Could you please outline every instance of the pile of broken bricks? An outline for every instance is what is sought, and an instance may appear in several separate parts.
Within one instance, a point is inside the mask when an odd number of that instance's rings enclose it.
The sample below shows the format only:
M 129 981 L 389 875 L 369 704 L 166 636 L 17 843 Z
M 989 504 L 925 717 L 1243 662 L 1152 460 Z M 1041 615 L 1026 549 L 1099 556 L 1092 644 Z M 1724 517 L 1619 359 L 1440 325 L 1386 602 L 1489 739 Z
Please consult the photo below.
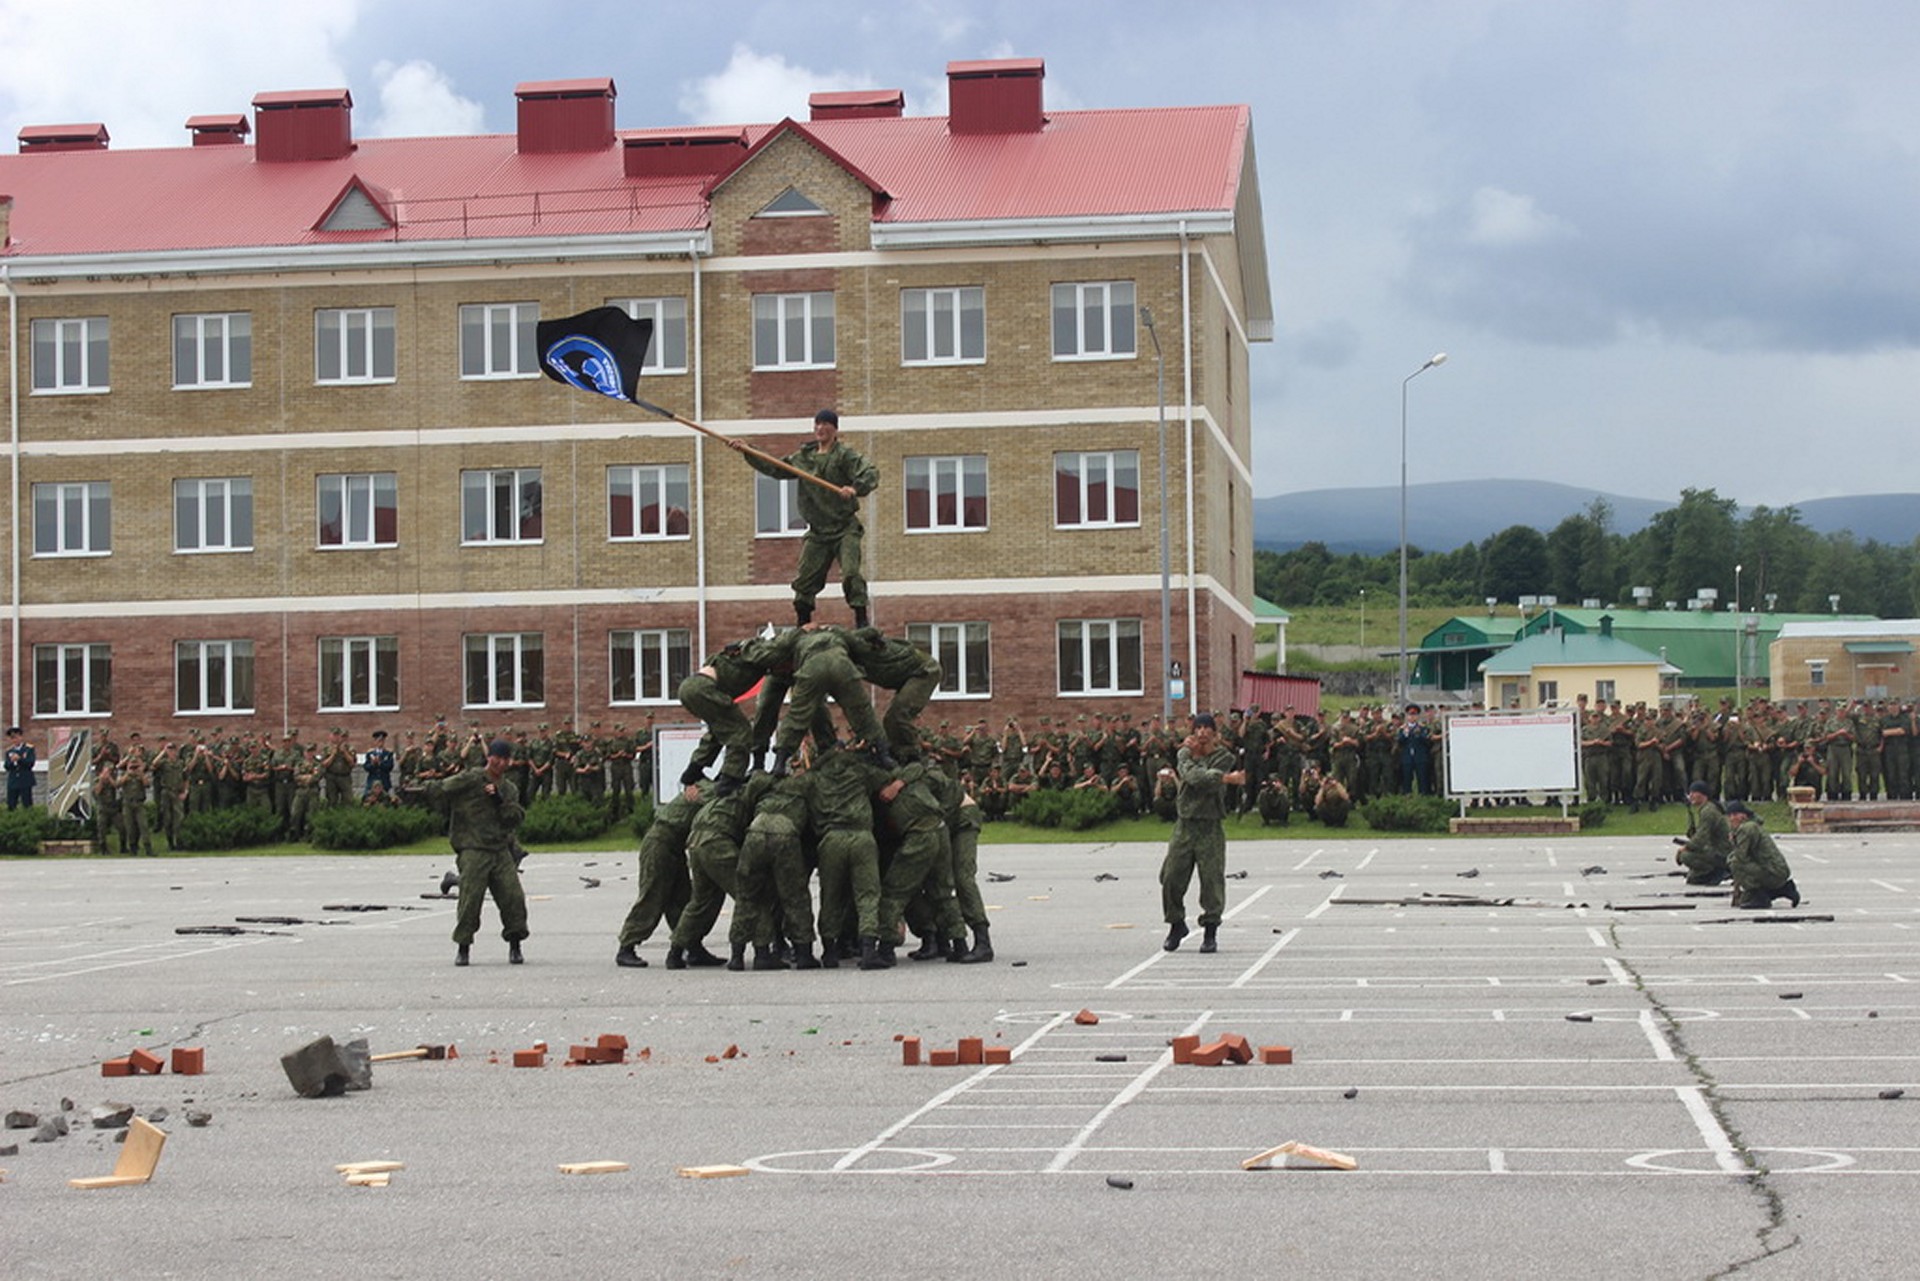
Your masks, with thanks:
M 1249 1064 L 1256 1060 L 1256 1050 L 1244 1036 L 1228 1033 L 1203 1046 L 1198 1035 L 1184 1035 L 1170 1038 L 1173 1064 L 1214 1067 L 1230 1064 Z M 1289 1065 L 1294 1061 L 1291 1047 L 1276 1045 L 1259 1046 L 1257 1060 L 1264 1065 Z
M 159 1074 L 168 1067 L 168 1061 L 149 1051 L 136 1048 L 124 1057 L 107 1059 L 101 1063 L 101 1076 L 106 1077 L 118 1077 Z M 204 1047 L 174 1047 L 171 1052 L 171 1070 L 176 1075 L 202 1075 L 205 1071 Z
M 1004 1045 L 988 1045 L 983 1037 L 960 1037 L 953 1049 L 927 1049 L 923 1057 L 922 1039 L 917 1036 L 898 1035 L 895 1039 L 901 1044 L 903 1066 L 911 1067 L 925 1064 L 933 1067 L 1006 1065 L 1012 1062 L 1012 1048 Z

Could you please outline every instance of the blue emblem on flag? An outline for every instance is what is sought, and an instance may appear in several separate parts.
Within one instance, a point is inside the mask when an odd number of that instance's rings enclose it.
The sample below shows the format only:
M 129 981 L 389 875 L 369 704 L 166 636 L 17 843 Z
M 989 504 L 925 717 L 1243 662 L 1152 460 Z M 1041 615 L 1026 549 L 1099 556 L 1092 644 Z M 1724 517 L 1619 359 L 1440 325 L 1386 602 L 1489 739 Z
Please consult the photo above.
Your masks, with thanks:
M 581 390 L 595 392 L 616 399 L 626 399 L 622 389 L 619 368 L 613 353 L 600 343 L 580 335 L 570 335 L 551 346 L 545 353 L 546 364 L 562 380 Z
M 634 319 L 619 307 L 603 306 L 569 317 L 537 323 L 536 342 L 543 374 L 575 388 L 633 403 L 653 331 L 651 319 Z

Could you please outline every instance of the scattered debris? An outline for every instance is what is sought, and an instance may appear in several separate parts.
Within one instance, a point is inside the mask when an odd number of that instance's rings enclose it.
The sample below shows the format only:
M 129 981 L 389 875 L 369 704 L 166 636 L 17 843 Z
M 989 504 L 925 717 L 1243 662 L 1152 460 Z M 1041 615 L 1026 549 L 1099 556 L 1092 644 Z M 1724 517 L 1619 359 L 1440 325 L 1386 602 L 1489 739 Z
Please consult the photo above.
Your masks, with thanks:
M 311 921 L 296 917 L 284 916 L 236 916 L 234 921 L 246 924 L 296 925 L 310 924 L 315 925 L 324 925 L 330 923 L 322 921 Z
M 677 1168 L 678 1175 L 685 1178 L 695 1178 L 699 1179 L 743 1176 L 750 1173 L 749 1167 L 727 1164 L 684 1167 Z
M 1783 992 L 1778 994 L 1778 999 L 1785 1000 L 1799 1000 L 1803 998 L 1803 993 L 1797 991 L 1793 992 Z
M 1904 1096 L 1904 1089 L 1898 1088 L 1893 1088 L 1880 1091 L 1878 1097 L 1883 1100 L 1895 1100 Z
M 1121 1190 L 1131 1190 L 1135 1186 L 1133 1180 L 1119 1175 L 1109 1175 L 1106 1179 L 1107 1186 Z
M 281 1063 L 295 1092 L 303 1097 L 314 1098 L 338 1095 L 350 1090 L 365 1090 L 371 1087 L 371 1060 L 366 1039 L 359 1039 L 340 1045 L 330 1036 L 323 1036 L 282 1056 Z
M 1028 962 L 1021 960 L 1015 960 L 1010 963 L 1010 968 L 1022 968 L 1027 966 Z
M 1480 874 L 1479 868 L 1471 868 L 1466 871 L 1455 874 L 1458 878 L 1470 879 L 1478 877 Z
M 1585 980 L 1586 984 L 1590 986 L 1598 986 L 1607 984 L 1610 981 L 1606 978 L 1591 977 Z
M 1693 904 L 1615 904 L 1609 903 L 1605 905 L 1607 910 L 1623 912 L 1653 911 L 1658 910 L 1681 911 L 1695 910 L 1697 905 Z
M 1111 1053 L 1107 1054 L 1097 1054 L 1094 1061 L 1107 1063 L 1128 1061 L 1128 1055 L 1123 1053 Z
M 1564 1016 L 1567 1022 L 1590 1023 L 1594 1021 L 1594 1016 L 1590 1013 L 1569 1013 Z
M 1247 871 L 1243 870 L 1226 873 L 1224 879 L 1239 880 L 1247 879 L 1248 875 Z
M 601 881 L 597 878 L 583 876 L 579 877 L 585 888 L 597 888 L 601 885 Z
M 40 1123 L 40 1117 L 35 1113 L 18 1110 L 11 1110 L 6 1113 L 4 1120 L 4 1126 L 8 1129 L 23 1129 L 36 1128 Z
M 1698 924 L 1718 924 L 1741 923 L 1764 924 L 1810 923 L 1831 923 L 1836 919 L 1830 914 L 1779 914 L 1775 915 L 1755 914 L 1756 915 L 1700 920 Z
M 1093 878 L 1096 883 L 1101 882 L 1110 882 L 1117 881 L 1120 879 L 1115 875 L 1107 872 L 1103 872 L 1098 874 Z
M 995 872 L 989 872 L 986 877 L 986 880 L 991 883 L 1003 883 L 1010 882 L 1016 879 L 1014 875 Z
M 195 1128 L 203 1128 L 210 1124 L 213 1114 L 209 1111 L 198 1109 L 188 1109 L 185 1114 L 188 1125 Z
M 628 1163 L 611 1160 L 596 1160 L 580 1162 L 563 1163 L 558 1166 L 559 1173 L 574 1175 L 585 1175 L 627 1172 L 631 1168 Z
M 41 1143 L 53 1142 L 69 1133 L 69 1124 L 64 1114 L 58 1114 L 40 1123 L 34 1135 L 28 1142 Z
M 1349 1100 L 1357 1098 L 1359 1092 L 1357 1087 L 1351 1087 L 1343 1092 L 1343 1098 Z
M 176 927 L 175 931 L 176 935 L 218 935 L 222 936 L 259 935 L 283 936 L 286 931 L 262 929 L 253 929 L 236 925 L 207 925 L 205 926 L 194 926 Z
M 118 1129 L 128 1126 L 133 1117 L 135 1109 L 133 1104 L 109 1103 L 92 1109 L 90 1115 L 91 1125 L 96 1129 Z
M 1073 1022 L 1078 1025 L 1087 1026 L 1097 1025 L 1100 1021 L 1099 1016 L 1089 1009 L 1084 1008 L 1073 1016 Z
M 1331 869 L 1326 869 L 1317 874 L 1320 879 L 1344 879 L 1344 874 L 1338 871 Z
M 1580 875 L 1585 876 L 1596 876 L 1609 874 L 1607 870 L 1604 866 L 1596 864 L 1580 869 Z
M 1342 1153 L 1310 1146 L 1296 1141 L 1289 1141 L 1242 1161 L 1243 1170 L 1252 1170 L 1286 1168 L 1297 1160 L 1318 1167 L 1352 1171 L 1359 1165 L 1353 1157 Z
M 397 1160 L 369 1160 L 335 1165 L 336 1172 L 347 1176 L 360 1175 L 385 1174 L 405 1169 L 404 1163 Z

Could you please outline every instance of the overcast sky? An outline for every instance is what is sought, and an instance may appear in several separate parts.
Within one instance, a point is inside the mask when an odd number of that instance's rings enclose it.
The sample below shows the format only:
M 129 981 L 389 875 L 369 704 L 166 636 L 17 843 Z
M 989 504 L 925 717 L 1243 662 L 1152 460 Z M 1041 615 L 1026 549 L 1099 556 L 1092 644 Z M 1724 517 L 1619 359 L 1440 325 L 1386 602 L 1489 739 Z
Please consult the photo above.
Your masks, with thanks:
M 944 113 L 948 59 L 1044 57 L 1051 108 L 1251 103 L 1277 319 L 1277 340 L 1253 349 L 1256 495 L 1326 487 L 1398 485 L 1401 381 L 1439 350 L 1451 358 L 1410 385 L 1411 482 L 1521 476 L 1667 500 L 1689 485 L 1772 506 L 1834 494 L 1920 491 L 1920 73 L 1920 6 L 1909 0 L 1259 0 L 1180 5 L 1129 0 L 836 0 L 836 4 L 505 0 L 94 0 L 78 10 L 40 0 L 0 0 L 0 122 L 6 147 L 24 124 L 103 120 L 117 148 L 182 145 L 189 114 L 246 111 L 256 92 L 347 85 L 362 137 L 512 130 L 517 81 L 611 74 L 621 128 L 804 118 L 810 91 L 901 87 L 911 114 Z

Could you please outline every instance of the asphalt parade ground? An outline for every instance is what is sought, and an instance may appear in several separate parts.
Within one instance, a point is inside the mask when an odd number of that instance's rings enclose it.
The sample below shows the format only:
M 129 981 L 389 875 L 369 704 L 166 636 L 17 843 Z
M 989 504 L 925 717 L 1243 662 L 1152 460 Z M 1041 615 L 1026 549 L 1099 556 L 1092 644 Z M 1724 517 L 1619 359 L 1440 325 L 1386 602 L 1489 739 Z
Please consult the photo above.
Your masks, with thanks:
M 451 901 L 429 897 L 451 858 L 341 857 L 12 861 L 0 865 L 0 1109 L 50 1116 L 71 1100 L 71 1134 L 36 1144 L 32 1128 L 0 1131 L 0 1252 L 8 1277 L 502 1276 L 1197 1275 L 1224 1268 L 1347 1276 L 1890 1277 L 1916 1272 L 1910 1210 L 1920 1185 L 1920 835 L 1796 837 L 1780 837 L 1807 901 L 1764 924 L 1670 875 L 1670 847 L 1648 838 L 1235 841 L 1219 953 L 1162 952 L 1154 845 L 986 846 L 980 861 L 998 960 L 978 967 L 903 960 L 892 972 L 667 972 L 662 937 L 641 947 L 650 969 L 616 969 L 613 942 L 633 893 L 633 856 L 535 854 L 524 869 L 532 916 L 527 965 L 509 968 L 497 933 L 483 932 L 469 969 L 452 968 Z M 366 1038 L 375 1053 L 451 1044 L 458 1057 L 376 1064 L 371 1090 L 309 1100 L 292 1091 L 279 1056 L 321 1035 Z M 146 1185 L 80 1191 L 68 1179 L 110 1173 L 119 1149 L 89 1115 L 109 1101 L 166 1113 L 163 1159 Z M 1169 1038 L 1231 1034 L 1293 1051 L 1291 1065 L 1174 1065 Z M 902 1036 L 938 1050 L 970 1036 L 1012 1052 L 1006 1065 L 902 1067 Z M 102 1078 L 106 1058 L 202 1046 L 206 1074 Z M 1290 1140 L 1351 1156 L 1358 1168 L 1242 1169 L 1246 1159 Z M 569 1045 L 628 1037 L 626 1063 L 564 1067 Z M 347 1185 L 338 1163 L 402 1161 L 385 1187 Z M 624 1162 L 622 1172 L 570 1176 L 561 1163 Z M 539 1040 L 552 1051 L 541 1068 L 510 1066 Z M 738 1177 L 686 1178 L 682 1168 L 744 1166 Z M 194 926 L 237 926 L 248 934 L 177 934 Z

